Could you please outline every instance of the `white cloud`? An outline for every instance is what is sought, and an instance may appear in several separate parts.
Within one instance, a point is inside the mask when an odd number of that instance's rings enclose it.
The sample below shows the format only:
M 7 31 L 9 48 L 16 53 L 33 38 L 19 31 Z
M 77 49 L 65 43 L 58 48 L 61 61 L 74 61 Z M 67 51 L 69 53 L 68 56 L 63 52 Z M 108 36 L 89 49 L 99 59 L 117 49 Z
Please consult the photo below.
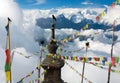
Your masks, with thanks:
M 47 1 L 45 0 L 34 0 L 36 1 L 32 3 L 34 4 L 30 4 L 33 5 L 38 5 L 43 4 Z M 29 0 L 29 2 L 30 2 L 30 1 Z M 32 2 L 32 1 L 31 0 L 31 2 Z
M 114 20 L 116 20 L 118 25 L 119 23 L 120 25 L 120 6 L 118 5 L 117 4 L 114 8 L 110 7 L 107 8 L 107 15 L 106 13 L 104 17 L 103 15 L 103 19 L 102 17 L 101 22 L 103 21 L 109 23 L 109 24 L 113 24 Z
M 0 13 L 0 17 L 1 17 L 5 18 L 10 17 L 14 24 L 14 25 L 18 26 L 22 25 L 22 19 L 23 21 L 22 16 L 22 11 L 15 2 L 12 1 L 14 0 L 0 0 L 0 10 L 1 8 Z
M 5 72 L 2 70 L 0 70 L 0 83 L 5 83 Z
M 110 7 L 108 5 L 104 5 L 105 9 L 106 8 Z
M 86 2 L 82 2 L 81 4 L 86 5 L 92 5 L 93 3 L 85 1 Z
M 46 0 L 36 0 L 36 5 L 42 4 L 46 2 Z

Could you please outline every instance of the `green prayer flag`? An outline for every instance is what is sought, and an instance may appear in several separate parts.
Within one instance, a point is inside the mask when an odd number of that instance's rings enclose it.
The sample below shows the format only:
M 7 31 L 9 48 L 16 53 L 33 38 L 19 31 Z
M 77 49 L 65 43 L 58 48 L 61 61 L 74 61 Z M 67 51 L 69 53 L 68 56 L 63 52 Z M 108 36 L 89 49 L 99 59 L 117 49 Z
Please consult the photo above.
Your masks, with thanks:
M 119 57 L 115 57 L 115 62 L 118 63 L 119 61 Z
M 5 72 L 10 71 L 10 65 L 11 64 L 7 63 L 5 65 L 5 71 L 7 71 Z

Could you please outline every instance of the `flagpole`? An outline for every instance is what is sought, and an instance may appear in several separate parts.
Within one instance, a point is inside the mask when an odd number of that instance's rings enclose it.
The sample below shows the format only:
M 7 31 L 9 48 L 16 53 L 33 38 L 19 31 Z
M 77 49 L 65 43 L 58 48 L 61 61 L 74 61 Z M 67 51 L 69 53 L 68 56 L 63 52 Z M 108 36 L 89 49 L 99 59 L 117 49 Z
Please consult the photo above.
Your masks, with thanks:
M 39 64 L 37 65 L 40 65 L 42 61 L 42 50 L 44 49 L 42 49 L 44 42 L 44 40 L 41 40 L 39 43 L 40 47 L 41 45 L 40 51 Z M 38 71 L 38 79 L 39 77 L 38 83 L 41 83 L 41 78 L 40 74 L 41 72 L 41 68 L 39 68 Z
M 112 29 L 113 30 L 112 39 L 111 52 L 111 60 L 113 56 L 113 52 L 114 40 L 114 33 L 116 20 L 114 20 L 114 23 Z M 112 66 L 109 64 L 108 75 L 108 79 L 107 83 L 110 83 L 110 81 L 111 69 Z
M 39 66 L 38 73 L 38 83 L 41 83 L 41 78 L 40 73 L 41 75 L 41 68 Z M 41 63 L 42 53 L 41 49 L 40 51 L 39 64 L 38 65 L 42 64 Z
M 10 56 L 11 54 L 11 50 L 10 45 L 11 47 L 10 42 L 10 29 L 8 24 L 8 37 L 9 49 L 8 47 L 9 51 Z M 10 57 L 10 83 L 12 83 L 12 78 L 11 65 L 11 55 Z M 8 21 L 10 24 L 11 21 L 8 17 Z
M 85 66 L 86 60 L 84 56 L 83 61 L 84 59 L 83 63 L 82 76 L 82 78 L 81 83 L 83 83 L 84 74 L 85 68 Z M 88 48 L 89 46 L 89 42 L 87 42 L 86 45 L 86 57 L 87 55 Z
M 84 74 L 85 66 L 85 58 L 82 60 L 84 60 L 83 65 L 82 74 L 82 78 L 81 83 L 83 83 Z

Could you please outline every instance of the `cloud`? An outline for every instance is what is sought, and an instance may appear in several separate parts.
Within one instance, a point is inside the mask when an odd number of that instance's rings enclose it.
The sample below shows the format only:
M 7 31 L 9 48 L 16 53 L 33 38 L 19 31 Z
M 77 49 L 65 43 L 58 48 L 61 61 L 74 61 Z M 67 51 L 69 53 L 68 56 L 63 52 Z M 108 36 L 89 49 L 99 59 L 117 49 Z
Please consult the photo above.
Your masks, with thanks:
M 47 0 L 37 0 L 33 1 L 27 1 L 31 3 L 31 5 L 35 6 L 36 5 L 44 4 L 46 1 Z
M 5 72 L 2 70 L 0 70 L 0 83 L 5 83 Z
M 86 2 L 82 2 L 81 4 L 86 5 L 93 5 L 93 3 L 85 1 Z
M 104 5 L 105 9 L 106 8 L 110 7 L 108 5 Z
M 22 23 L 22 17 L 23 13 L 22 15 L 22 10 L 19 8 L 17 3 L 16 3 L 12 0 L 0 0 L 0 10 L 1 8 L 0 13 L 0 17 L 4 17 L 5 18 L 10 17 L 13 22 L 16 26 L 20 26 Z
M 35 2 L 36 5 L 42 4 L 46 2 L 46 0 L 36 0 L 36 4 Z
M 34 32 L 37 26 L 36 26 L 32 23 L 31 22 L 32 18 L 31 20 L 29 19 L 30 23 L 29 21 L 28 23 L 24 21 L 23 23 L 23 19 L 28 19 L 23 17 L 24 16 L 22 11 L 21 8 L 19 8 L 18 4 L 13 1 L 15 0 L 0 0 L 0 10 L 1 8 L 0 13 L 0 74 L 1 72 L 0 79 L 0 83 L 5 83 L 5 74 L 4 67 L 6 58 L 5 55 L 6 38 L 7 37 L 5 27 L 7 23 L 7 17 L 11 17 L 10 18 L 12 21 L 10 25 L 11 39 L 11 50 L 13 50 L 13 47 L 16 46 L 16 48 L 20 51 L 25 53 L 27 50 L 27 52 L 31 52 L 35 51 L 34 52 L 39 50 L 39 46 L 38 43 L 35 42 L 34 35 L 35 32 Z M 12 69 L 13 79 L 13 83 L 15 83 L 20 80 L 20 78 L 24 76 L 24 75 L 28 73 L 33 69 L 34 69 L 37 63 L 37 58 L 35 55 L 34 58 L 29 59 L 25 59 L 25 58 L 16 54 L 15 55 L 13 60 Z M 24 70 L 21 70 L 21 67 L 24 67 Z M 25 55 L 29 55 L 28 53 Z M 37 29 L 38 30 L 41 28 Z M 20 62 L 22 61 L 23 63 Z M 32 63 L 36 63 L 34 64 Z M 27 71 L 29 72 L 26 72 Z
M 105 15 L 101 20 L 102 23 L 103 21 L 110 24 L 113 24 L 114 20 L 118 21 L 117 22 L 116 24 L 120 24 L 120 6 L 118 5 L 117 5 L 113 8 L 109 6 L 107 9 L 108 13 L 107 11 L 107 15 L 106 13 Z

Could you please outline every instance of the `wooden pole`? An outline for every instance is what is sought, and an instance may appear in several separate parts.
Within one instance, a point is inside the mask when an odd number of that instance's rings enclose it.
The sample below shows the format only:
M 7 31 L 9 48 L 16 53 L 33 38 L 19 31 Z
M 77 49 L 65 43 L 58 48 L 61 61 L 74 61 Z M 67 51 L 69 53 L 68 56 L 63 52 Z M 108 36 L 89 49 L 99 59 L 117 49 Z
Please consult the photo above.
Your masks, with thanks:
M 38 71 L 38 79 L 39 77 L 38 83 L 41 83 L 41 68 L 39 68 Z M 39 64 L 37 65 L 40 65 L 42 61 L 42 44 L 40 50 L 40 51 Z
M 84 59 L 83 63 L 82 76 L 82 78 L 81 83 L 83 83 L 84 73 L 85 69 L 85 65 L 86 61 L 85 56 L 84 58 L 83 61 Z M 87 42 L 86 45 L 86 57 L 87 55 L 88 48 L 89 46 L 89 42 Z
M 113 56 L 113 52 L 114 40 L 114 33 L 116 20 L 115 20 L 113 25 L 112 28 L 113 32 L 112 36 L 112 40 L 111 51 L 111 60 Z M 110 83 L 110 81 L 111 69 L 111 67 L 113 66 L 109 65 L 108 74 L 108 79 L 107 83 Z
M 9 44 L 8 48 L 10 53 L 8 54 L 11 54 L 11 50 L 10 45 L 11 47 L 10 42 L 10 29 L 9 24 L 8 24 L 8 44 Z M 11 55 L 10 57 L 10 83 L 12 83 L 12 78 L 11 65 Z M 9 23 L 11 22 L 11 21 L 8 17 L 8 22 Z
M 40 83 L 40 68 L 38 67 L 38 83 Z M 39 58 L 38 66 L 40 64 L 40 57 Z M 41 55 L 40 55 L 41 56 Z
M 52 19 L 53 17 L 52 22 L 52 29 L 51 27 L 52 33 L 52 39 L 55 39 L 55 23 L 56 19 L 54 15 L 52 15 Z
M 82 78 L 81 83 L 83 83 L 84 74 L 85 66 L 85 57 L 84 59 L 82 72 Z

